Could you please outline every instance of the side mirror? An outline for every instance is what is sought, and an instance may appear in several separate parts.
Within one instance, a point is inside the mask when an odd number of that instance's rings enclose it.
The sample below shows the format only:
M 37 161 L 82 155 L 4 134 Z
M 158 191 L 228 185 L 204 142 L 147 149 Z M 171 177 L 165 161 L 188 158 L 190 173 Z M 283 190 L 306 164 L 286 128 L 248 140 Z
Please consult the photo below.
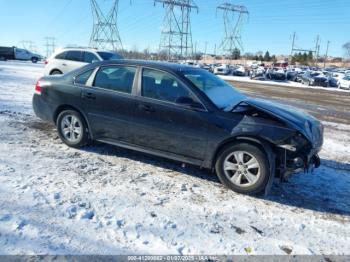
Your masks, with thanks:
M 183 96 L 181 97 L 179 97 L 176 101 L 176 103 L 182 105 L 190 107 L 196 109 L 204 109 L 201 103 L 194 101 L 192 98 Z

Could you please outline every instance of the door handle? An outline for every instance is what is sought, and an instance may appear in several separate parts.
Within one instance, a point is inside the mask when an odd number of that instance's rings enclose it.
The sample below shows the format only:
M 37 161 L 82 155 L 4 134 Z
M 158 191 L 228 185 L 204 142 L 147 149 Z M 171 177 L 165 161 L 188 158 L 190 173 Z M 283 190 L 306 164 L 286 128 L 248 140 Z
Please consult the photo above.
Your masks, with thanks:
M 67 66 L 67 64 L 65 63 L 63 63 L 62 66 Z
M 140 104 L 138 107 L 140 108 L 138 109 L 140 109 L 147 112 L 154 112 L 155 111 L 153 107 L 149 105 Z
M 82 93 L 82 98 L 84 98 L 94 100 L 96 99 L 96 95 L 95 95 L 92 93 Z

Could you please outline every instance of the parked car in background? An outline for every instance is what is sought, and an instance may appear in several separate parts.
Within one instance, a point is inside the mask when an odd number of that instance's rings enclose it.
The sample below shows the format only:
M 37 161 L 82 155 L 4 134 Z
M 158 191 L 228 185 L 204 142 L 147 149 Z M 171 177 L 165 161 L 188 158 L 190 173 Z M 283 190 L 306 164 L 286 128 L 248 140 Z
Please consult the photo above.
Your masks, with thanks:
M 58 134 L 64 143 L 72 147 L 80 147 L 94 140 L 164 157 L 214 170 L 223 184 L 238 193 L 257 194 L 270 189 L 275 176 L 285 178 L 292 173 L 321 165 L 318 155 L 323 143 L 323 128 L 321 123 L 311 116 L 296 109 L 263 100 L 252 99 L 242 94 L 230 85 L 213 74 L 201 69 L 177 64 L 145 61 L 121 60 L 94 63 L 62 76 L 45 76 L 36 83 L 33 105 L 36 115 L 45 120 L 54 122 L 57 126 Z
M 276 62 L 272 64 L 272 67 L 277 68 L 281 68 L 286 69 L 289 65 L 289 63 L 284 61 L 279 61 L 281 62 Z
M 25 49 L 14 47 L 0 47 L 0 60 L 6 61 L 7 60 L 14 60 L 31 61 L 34 63 L 36 63 L 42 59 L 42 56 L 38 54 L 36 54 Z
M 335 79 L 336 79 L 337 83 L 338 82 L 345 77 L 345 73 L 333 72 L 329 74 L 329 75 Z
M 270 80 L 277 80 L 282 81 L 286 80 L 286 74 L 283 68 L 271 68 L 273 69 L 268 69 L 266 73 L 266 78 Z
M 91 63 L 102 61 L 113 60 L 119 60 L 123 57 L 116 53 L 108 51 L 102 51 L 94 49 L 80 48 L 65 48 L 58 51 L 45 61 L 45 75 L 55 75 L 64 74 Z
M 244 66 L 240 65 L 236 66 L 233 66 L 231 70 L 231 74 L 234 76 L 246 76 L 246 71 Z
M 296 77 L 295 82 L 302 83 L 304 75 L 308 72 L 306 71 L 301 71 L 300 73 L 299 71 Z
M 306 71 L 305 73 L 300 76 L 300 82 L 305 85 L 312 85 L 312 84 L 314 80 L 313 78 L 320 75 L 321 73 L 322 72 Z
M 294 70 L 287 70 L 286 73 L 286 78 L 289 82 L 290 81 L 296 82 L 297 80 L 298 75 L 298 71 Z
M 229 65 L 227 64 L 221 64 L 214 67 L 214 74 L 219 75 L 229 75 L 231 71 L 231 69 Z
M 331 87 L 337 87 L 338 85 L 337 80 L 329 75 L 329 74 L 326 75 L 325 73 L 317 71 L 315 72 L 311 71 L 307 71 L 306 73 L 301 76 L 301 82 L 306 85 L 311 86 Z
M 208 71 L 211 71 L 211 65 L 204 63 L 200 63 L 202 64 L 198 64 L 198 68 L 200 68 L 204 69 Z
M 343 89 L 345 89 L 350 90 L 350 75 L 347 75 L 342 78 L 338 80 L 338 88 Z
M 265 77 L 265 68 L 261 66 L 260 66 L 256 68 L 252 68 L 249 73 L 251 79 L 264 79 Z

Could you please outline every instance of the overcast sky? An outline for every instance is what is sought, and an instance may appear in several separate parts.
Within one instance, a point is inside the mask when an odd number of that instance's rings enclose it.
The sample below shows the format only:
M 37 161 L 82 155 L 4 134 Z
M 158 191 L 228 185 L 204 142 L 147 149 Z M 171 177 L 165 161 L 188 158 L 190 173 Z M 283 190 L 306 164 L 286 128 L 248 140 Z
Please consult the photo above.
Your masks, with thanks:
M 297 34 L 296 46 L 305 49 L 314 48 L 317 35 L 321 37 L 321 55 L 325 53 L 327 40 L 331 41 L 329 55 L 334 56 L 343 56 L 344 52 L 341 47 L 345 42 L 350 41 L 350 0 L 245 0 L 237 0 L 232 3 L 245 5 L 250 13 L 249 21 L 243 27 L 242 38 L 245 52 L 269 51 L 275 54 L 289 54 L 291 47 L 291 36 L 295 30 Z M 89 0 L 0 0 L 0 45 L 15 45 L 20 46 L 20 40 L 32 40 L 39 50 L 44 54 L 44 36 L 50 36 L 56 37 L 58 46 L 65 46 L 71 44 L 84 46 L 88 45 L 92 27 L 92 18 Z M 131 6 L 129 0 L 120 0 L 118 23 L 121 37 L 125 47 L 130 48 L 136 47 L 141 50 L 148 47 L 152 50 L 158 49 L 164 11 L 162 5 L 158 4 L 154 5 L 153 0 L 132 0 Z M 195 0 L 200 12 L 193 11 L 191 14 L 192 22 L 193 42 L 197 42 L 197 49 L 204 51 L 206 41 L 208 53 L 213 52 L 215 44 L 219 45 L 224 31 L 221 12 L 216 14 L 216 6 L 226 0 Z M 111 0 L 100 0 L 103 6 L 107 7 Z

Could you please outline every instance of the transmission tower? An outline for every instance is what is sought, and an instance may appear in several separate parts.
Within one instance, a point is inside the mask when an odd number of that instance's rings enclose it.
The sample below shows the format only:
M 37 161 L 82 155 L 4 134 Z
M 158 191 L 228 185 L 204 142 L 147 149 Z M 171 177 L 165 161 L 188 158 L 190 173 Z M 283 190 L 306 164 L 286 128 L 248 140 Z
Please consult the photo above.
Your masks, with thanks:
M 158 3 L 162 3 L 165 10 L 165 14 L 163 24 L 163 28 L 161 33 L 160 48 L 160 52 L 166 51 L 167 53 L 168 60 L 174 59 L 178 59 L 187 58 L 193 55 L 193 47 L 191 25 L 190 15 L 192 8 L 198 11 L 198 7 L 193 0 L 155 0 L 154 4 Z
M 46 49 L 46 57 L 48 58 L 53 53 L 54 53 L 56 46 L 55 41 L 57 40 L 53 37 L 45 37 L 45 41 L 46 41 L 45 45 Z
M 250 14 L 245 6 L 235 5 L 225 2 L 217 7 L 217 11 L 222 11 L 223 15 L 223 20 L 224 24 L 225 34 L 219 47 L 220 50 L 225 54 L 232 55 L 236 49 L 243 51 L 243 46 L 241 38 L 241 33 L 243 25 Z
M 313 53 L 311 54 L 315 55 L 315 65 L 319 64 L 318 63 L 318 60 L 319 56 L 320 46 L 321 40 L 319 34 L 316 39 L 316 44 L 315 49 L 310 49 L 300 48 L 296 47 L 296 44 L 297 36 L 295 31 L 292 38 L 292 47 L 290 56 L 290 60 L 292 60 L 294 52 L 304 52 Z
M 90 40 L 90 46 L 94 48 L 109 50 L 115 51 L 119 49 L 123 49 L 122 43 L 117 25 L 117 21 L 119 0 L 111 0 L 108 2 L 113 2 L 108 12 L 105 12 L 102 8 L 101 2 L 97 0 L 90 0 L 93 17 L 93 28 Z
M 27 40 L 22 40 L 20 43 L 24 49 L 26 49 L 32 52 L 37 53 L 37 47 L 33 41 Z

